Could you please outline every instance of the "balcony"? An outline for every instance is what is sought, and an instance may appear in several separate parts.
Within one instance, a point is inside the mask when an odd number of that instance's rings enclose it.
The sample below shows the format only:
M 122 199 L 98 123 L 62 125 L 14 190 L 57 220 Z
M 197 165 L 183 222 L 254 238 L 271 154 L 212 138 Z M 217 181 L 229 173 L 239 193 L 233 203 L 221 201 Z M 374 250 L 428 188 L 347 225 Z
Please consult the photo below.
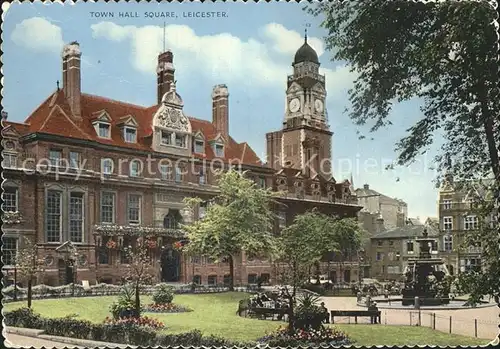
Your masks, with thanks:
M 160 227 L 156 227 L 136 225 L 116 225 L 112 224 L 108 225 L 105 224 L 101 225 L 94 225 L 94 235 L 111 236 L 119 235 L 130 236 L 139 236 L 148 235 L 169 237 L 176 238 L 182 238 L 186 236 L 185 232 L 180 229 L 176 229 Z

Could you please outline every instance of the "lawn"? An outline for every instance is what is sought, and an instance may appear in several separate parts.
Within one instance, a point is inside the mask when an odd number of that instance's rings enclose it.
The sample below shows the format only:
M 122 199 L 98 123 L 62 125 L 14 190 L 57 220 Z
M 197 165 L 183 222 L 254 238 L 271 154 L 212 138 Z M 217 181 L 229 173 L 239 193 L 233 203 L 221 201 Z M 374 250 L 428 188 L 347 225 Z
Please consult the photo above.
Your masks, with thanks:
M 205 334 L 212 334 L 239 341 L 252 341 L 275 329 L 284 323 L 276 321 L 268 321 L 239 317 L 236 313 L 238 301 L 249 296 L 246 293 L 230 293 L 187 295 L 175 295 L 174 303 L 190 307 L 195 311 L 186 313 L 161 314 L 147 313 L 147 316 L 154 317 L 164 322 L 167 327 L 165 333 L 178 333 L 198 329 Z M 488 343 L 487 340 L 445 333 L 423 327 L 370 325 L 354 325 L 340 324 L 335 326 L 345 331 L 359 346 L 379 345 L 397 346 L 423 344 L 447 346 L 483 345 Z M 33 310 L 46 317 L 61 317 L 71 314 L 78 314 L 77 319 L 83 319 L 98 323 L 103 321 L 106 316 L 110 316 L 109 305 L 116 299 L 115 295 L 104 297 L 93 297 L 37 300 L 33 300 Z M 6 312 L 26 305 L 26 302 L 17 302 L 4 305 Z M 145 296 L 140 298 L 143 305 L 151 302 L 151 298 Z

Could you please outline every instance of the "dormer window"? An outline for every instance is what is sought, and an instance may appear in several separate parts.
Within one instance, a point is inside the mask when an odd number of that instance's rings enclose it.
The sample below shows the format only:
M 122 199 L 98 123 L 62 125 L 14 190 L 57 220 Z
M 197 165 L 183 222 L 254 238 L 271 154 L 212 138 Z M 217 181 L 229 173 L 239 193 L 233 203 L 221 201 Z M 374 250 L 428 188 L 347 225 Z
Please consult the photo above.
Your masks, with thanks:
M 130 143 L 136 143 L 137 141 L 137 132 L 136 128 L 132 127 L 124 127 L 124 136 L 125 142 Z
M 222 144 L 216 144 L 218 143 L 214 144 L 214 152 L 216 157 L 224 157 L 224 145 Z
M 102 122 L 99 122 L 97 125 L 98 129 L 98 133 L 99 137 L 104 138 L 110 138 L 110 131 L 111 127 L 110 124 Z
M 204 146 L 205 144 L 203 140 L 200 140 L 196 139 L 194 143 L 194 152 L 196 153 L 203 154 L 204 152 Z

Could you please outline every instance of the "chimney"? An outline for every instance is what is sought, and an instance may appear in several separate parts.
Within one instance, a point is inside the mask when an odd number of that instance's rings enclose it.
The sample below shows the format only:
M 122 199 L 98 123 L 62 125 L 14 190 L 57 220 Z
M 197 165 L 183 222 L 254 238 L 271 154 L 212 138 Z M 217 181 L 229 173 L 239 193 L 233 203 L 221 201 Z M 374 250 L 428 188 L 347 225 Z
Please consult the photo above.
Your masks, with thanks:
M 170 89 L 170 85 L 174 82 L 174 77 L 175 69 L 173 63 L 173 53 L 169 50 L 165 51 L 158 56 L 157 74 L 157 104 L 161 104 L 162 98 Z
M 384 220 L 380 213 L 379 215 L 378 213 L 376 220 L 375 221 L 375 227 L 376 233 L 380 233 L 384 231 L 385 229 L 384 224 Z
M 213 117 L 212 124 L 216 127 L 217 131 L 223 135 L 227 141 L 229 136 L 228 101 L 229 94 L 227 86 L 224 84 L 219 84 L 214 87 L 212 92 L 213 110 Z
M 364 184 L 364 186 L 363 186 L 365 190 L 368 190 L 369 188 L 369 184 Z
M 79 119 L 81 116 L 81 104 L 80 100 L 81 96 L 81 64 L 80 60 L 81 54 L 79 43 L 75 41 L 64 46 L 62 53 L 63 69 L 63 92 L 68 102 L 74 117 Z

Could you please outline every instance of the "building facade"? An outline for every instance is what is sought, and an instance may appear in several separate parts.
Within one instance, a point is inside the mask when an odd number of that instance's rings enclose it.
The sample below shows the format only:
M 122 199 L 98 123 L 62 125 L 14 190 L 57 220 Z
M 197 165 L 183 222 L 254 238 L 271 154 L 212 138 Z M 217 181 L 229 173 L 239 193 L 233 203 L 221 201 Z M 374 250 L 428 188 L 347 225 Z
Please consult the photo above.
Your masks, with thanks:
M 23 246 L 23 236 L 36 242 L 39 256 L 45 262 L 45 271 L 38 282 L 55 286 L 80 281 L 119 283 L 127 270 L 127 258 L 123 248 L 133 244 L 138 235 L 147 234 L 152 242 L 150 250 L 157 281 L 221 284 L 227 281 L 230 266 L 223 261 L 219 263 L 201 256 L 186 256 L 172 246 L 186 236 L 179 226 L 204 217 L 204 203 L 193 211 L 186 209 L 185 197 L 197 197 L 207 201 L 218 193 L 215 172 L 237 166 L 260 186 L 283 192 L 275 224 L 275 233 L 292 222 L 295 215 L 316 208 L 325 213 L 345 217 L 355 217 L 360 208 L 347 180 L 337 183 L 330 173 L 331 147 L 331 134 L 326 120 L 324 76 L 318 74 L 319 63 L 317 55 L 305 39 L 304 45 L 298 50 L 293 64 L 294 74 L 288 77 L 287 106 L 283 129 L 266 135 L 268 162 L 263 164 L 247 143 L 235 141 L 229 134 L 229 93 L 226 85 L 216 85 L 212 92 L 212 121 L 187 116 L 183 110 L 184 103 L 176 87 L 173 53 L 168 51 L 158 55 L 156 105 L 144 107 L 81 92 L 81 51 L 77 41 L 65 45 L 62 54 L 62 88 L 56 90 L 21 123 L 2 120 L 4 182 L 3 257 L 7 279 L 12 281 L 15 251 Z M 250 259 L 244 254 L 235 257 L 235 284 L 254 283 L 258 276 L 272 283 L 274 279 L 272 261 Z M 345 262 L 343 268 L 358 274 L 357 258 Z

